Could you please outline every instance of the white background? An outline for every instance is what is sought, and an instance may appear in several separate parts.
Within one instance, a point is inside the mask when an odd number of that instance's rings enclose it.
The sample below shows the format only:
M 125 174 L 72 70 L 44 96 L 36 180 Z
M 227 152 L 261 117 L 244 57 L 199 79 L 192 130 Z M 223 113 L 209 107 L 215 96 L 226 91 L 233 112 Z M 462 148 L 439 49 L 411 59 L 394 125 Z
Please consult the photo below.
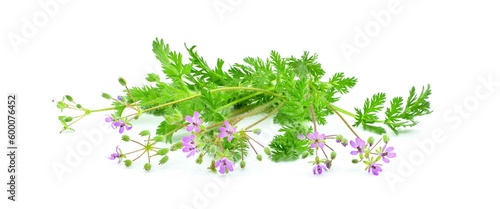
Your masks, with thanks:
M 336 1 L 235 1 L 217 0 L 195 1 L 75 1 L 59 2 L 47 12 L 40 5 L 52 0 L 33 1 L 1 1 L 0 6 L 0 63 L 2 104 L 6 106 L 6 96 L 10 91 L 18 94 L 19 129 L 18 188 L 17 202 L 13 204 L 6 200 L 6 156 L 2 155 L 0 176 L 2 184 L 1 208 L 27 208 L 40 207 L 61 208 L 118 207 L 129 208 L 147 207 L 170 208 L 271 208 L 360 207 L 381 208 L 463 207 L 497 208 L 498 181 L 498 118 L 500 70 L 500 38 L 498 4 L 493 1 Z M 198 45 L 199 52 L 213 66 L 218 56 L 228 63 L 240 62 L 245 56 L 267 56 L 272 49 L 284 55 L 300 55 L 304 49 L 319 54 L 319 60 L 329 75 L 339 71 L 359 78 L 358 84 L 338 105 L 350 109 L 361 106 L 364 99 L 376 92 L 387 92 L 389 97 L 405 95 L 412 86 L 432 85 L 431 105 L 434 113 L 419 120 L 420 124 L 397 137 L 391 135 L 398 157 L 383 167 L 384 171 L 377 177 L 366 173 L 363 166 L 350 164 L 349 148 L 336 147 L 338 156 L 333 169 L 320 176 L 314 176 L 307 160 L 285 163 L 257 162 L 252 153 L 245 169 L 223 176 L 207 172 L 208 158 L 201 167 L 180 153 L 172 154 L 166 166 L 154 166 L 150 173 L 143 172 L 141 163 L 129 169 L 106 159 L 117 145 L 132 149 L 137 147 L 120 142 L 119 134 L 103 125 L 104 113 L 91 116 L 75 126 L 77 133 L 59 135 L 58 113 L 52 100 L 69 93 L 78 101 L 90 108 L 107 106 L 99 94 L 104 91 L 116 95 L 122 90 L 116 80 L 121 75 L 133 86 L 145 83 L 144 76 L 150 72 L 162 72 L 153 54 L 151 44 L 155 37 L 163 38 L 174 49 L 184 52 L 183 44 Z M 353 138 L 337 118 L 331 116 L 329 125 L 319 129 L 330 134 L 340 133 Z M 371 13 L 387 12 L 392 2 L 399 6 L 383 27 Z M 145 118 L 128 133 L 134 137 L 143 128 L 152 128 L 158 120 Z M 267 121 L 261 127 L 268 127 L 258 139 L 267 144 L 278 127 Z M 366 26 L 372 23 L 368 44 L 358 45 L 353 42 L 359 31 L 366 32 Z M 342 43 L 358 47 L 359 51 L 347 60 L 341 49 Z M 77 152 L 81 158 L 67 162 L 73 151 L 90 144 L 88 152 Z M 35 32 L 23 35 L 23 28 L 32 23 L 35 16 Z M 66 172 L 57 174 L 52 166 L 57 164 L 68 166 Z M 221 12 L 213 7 L 217 3 L 231 9 Z M 491 79 L 495 85 L 489 89 L 481 81 Z M 13 43 L 12 36 L 21 37 L 25 42 Z M 444 137 L 434 137 L 437 141 L 431 140 L 436 132 Z M 365 138 L 370 134 L 357 129 Z M 4 128 L 7 124 L 3 119 L 0 124 Z M 90 138 L 101 139 L 91 143 Z

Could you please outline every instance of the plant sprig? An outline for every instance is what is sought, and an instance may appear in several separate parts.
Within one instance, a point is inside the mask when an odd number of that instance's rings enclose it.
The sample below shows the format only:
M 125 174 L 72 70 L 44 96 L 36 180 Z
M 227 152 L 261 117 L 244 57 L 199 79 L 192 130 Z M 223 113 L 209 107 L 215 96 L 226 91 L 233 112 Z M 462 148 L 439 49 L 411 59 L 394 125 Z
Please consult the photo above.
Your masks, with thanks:
M 251 57 L 244 58 L 242 63 L 237 63 L 227 66 L 222 58 L 217 59 L 216 65 L 212 67 L 197 53 L 196 46 L 184 46 L 188 53 L 187 59 L 180 52 L 174 51 L 161 39 L 155 39 L 153 43 L 153 52 L 163 68 L 163 74 L 148 73 L 146 77 L 147 85 L 129 87 L 124 78 L 119 78 L 119 83 L 124 87 L 123 94 L 115 98 L 106 93 L 101 96 L 111 101 L 111 106 L 95 110 L 87 109 L 74 102 L 71 96 L 67 95 L 56 105 L 62 111 L 69 109 L 83 112 L 76 116 L 59 116 L 63 130 L 73 130 L 72 124 L 93 112 L 112 111 L 105 120 L 122 133 L 131 129 L 135 120 L 139 120 L 143 114 L 150 114 L 165 119 L 156 126 L 154 143 L 143 144 L 148 155 L 148 164 L 143 168 L 151 170 L 150 157 L 157 155 L 164 156 L 158 164 L 165 164 L 168 159 L 165 152 L 181 150 L 189 153 L 188 157 L 199 153 L 196 163 L 201 163 L 204 157 L 213 156 L 209 169 L 214 170 L 218 165 L 222 174 L 233 170 L 232 163 L 239 162 L 242 168 L 246 166 L 245 156 L 250 155 L 249 149 L 253 150 L 258 159 L 263 159 L 257 150 L 260 146 L 272 161 L 288 161 L 315 155 L 314 174 L 321 174 L 323 170 L 329 169 L 337 153 L 326 141 L 332 140 L 346 147 L 349 141 L 346 137 L 349 133 L 334 133 L 327 135 L 318 133 L 317 127 L 328 124 L 326 118 L 331 115 L 337 115 L 351 131 L 356 141 L 351 140 L 351 145 L 365 143 L 346 120 L 342 116 L 348 116 L 355 119 L 353 126 L 361 126 L 365 129 L 378 134 L 383 134 L 387 131 L 380 125 L 386 125 L 397 135 L 402 128 L 415 126 L 418 122 L 417 118 L 431 113 L 429 99 L 431 93 L 430 84 L 418 94 L 413 86 L 405 102 L 401 96 L 393 97 L 388 107 L 384 106 L 386 102 L 387 93 L 377 93 L 366 99 L 363 108 L 354 108 L 354 113 L 334 105 L 358 83 L 358 78 L 346 76 L 344 72 L 336 72 L 329 78 L 325 78 L 326 73 L 321 64 L 317 62 L 318 55 L 304 52 L 298 57 L 291 56 L 285 57 L 275 51 L 271 51 L 269 58 Z M 268 148 L 252 136 L 251 132 L 260 134 L 259 123 L 271 117 L 273 122 L 281 126 L 280 135 L 273 136 Z M 364 163 L 380 172 L 377 161 L 382 158 L 383 149 L 379 148 L 378 154 L 370 152 L 379 143 L 370 145 L 365 157 L 361 156 L 360 160 L 371 158 Z M 248 127 L 239 127 L 239 131 L 228 131 L 231 126 L 237 127 L 240 122 L 251 116 L 262 117 Z M 185 128 L 191 135 L 181 138 L 174 135 Z M 158 143 L 172 144 L 170 149 L 150 147 Z M 385 118 L 379 115 L 385 108 Z M 129 109 L 132 113 L 125 115 L 125 109 Z M 204 125 L 198 124 L 192 120 L 202 121 Z M 148 153 L 153 150 L 157 152 L 153 156 Z M 220 136 L 230 136 L 224 141 Z M 118 151 L 113 155 L 122 157 Z M 381 155 L 377 158 L 370 155 Z

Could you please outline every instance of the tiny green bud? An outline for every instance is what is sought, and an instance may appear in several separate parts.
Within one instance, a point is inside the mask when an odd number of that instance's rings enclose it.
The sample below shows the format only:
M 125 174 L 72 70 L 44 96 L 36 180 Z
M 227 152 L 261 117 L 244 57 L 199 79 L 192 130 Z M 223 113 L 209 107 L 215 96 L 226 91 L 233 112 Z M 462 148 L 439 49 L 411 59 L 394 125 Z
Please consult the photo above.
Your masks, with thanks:
M 367 139 L 368 144 L 371 146 L 374 144 L 374 138 L 375 137 L 371 136 Z
M 152 139 L 156 142 L 164 142 L 166 138 L 165 137 L 164 135 L 158 135 L 156 136 Z
M 353 159 L 352 162 L 354 164 L 356 164 L 360 161 L 357 159 Z
M 127 84 L 125 79 L 121 77 L 120 76 L 118 80 L 119 82 L 122 86 L 126 86 Z
M 257 156 L 257 160 L 262 161 L 262 155 L 258 154 Z
M 168 155 L 166 155 L 163 157 L 162 158 L 161 160 L 160 158 L 159 165 L 162 165 L 166 163 L 169 159 Z
M 182 146 L 182 142 L 178 142 L 174 144 L 173 144 L 170 149 L 170 151 L 175 151 L 180 149 L 184 146 Z
M 159 155 L 166 155 L 169 151 L 169 149 L 168 148 L 164 148 L 157 151 L 158 156 Z
M 257 135 L 260 135 L 261 133 L 261 129 L 260 129 L 256 128 L 258 129 L 253 129 L 252 132 Z
M 151 170 L 151 164 L 149 163 L 145 163 L 144 166 L 144 170 L 149 171 Z
M 122 135 L 122 140 L 126 142 L 129 142 L 130 141 L 130 137 L 127 135 Z
M 128 159 L 124 161 L 124 163 L 126 167 L 130 167 L 132 165 L 132 161 Z
M 65 95 L 65 97 L 69 102 L 73 102 L 73 98 L 69 95 Z
M 76 106 L 79 110 L 80 109 L 82 108 L 81 104 L 76 104 Z
M 208 168 L 210 171 L 215 172 L 217 171 L 215 167 L 215 161 L 213 158 L 210 165 Z
M 331 153 L 331 159 L 334 160 L 335 159 L 337 154 L 335 153 L 337 152 L 333 151 Z
M 106 93 L 102 93 L 102 95 L 101 96 L 106 99 L 111 99 L 111 95 L 110 95 Z
M 142 136 L 146 136 L 150 135 L 150 131 L 148 130 L 144 130 L 140 132 L 139 135 Z
M 347 146 L 348 142 L 349 141 L 345 138 L 342 138 L 341 143 L 344 147 Z
M 269 147 L 265 147 L 264 150 L 265 154 L 269 156 L 271 155 L 271 151 Z
M 66 122 L 70 122 L 74 119 L 70 116 L 68 116 L 64 118 L 64 121 Z
M 203 156 L 201 153 L 197 159 L 196 160 L 197 165 L 198 164 L 202 164 L 203 160 Z
M 245 168 L 246 164 L 246 163 L 243 159 L 240 163 L 240 167 L 243 168 Z
M 390 139 L 389 138 L 385 133 L 383 136 L 383 139 L 384 143 L 388 144 L 386 143 L 388 143 Z
M 307 152 L 303 152 L 301 157 L 303 158 L 301 159 L 304 159 L 308 157 L 309 153 L 310 152 L 305 151 Z
M 336 140 L 342 140 L 343 138 L 344 137 L 340 134 L 339 133 L 336 137 Z

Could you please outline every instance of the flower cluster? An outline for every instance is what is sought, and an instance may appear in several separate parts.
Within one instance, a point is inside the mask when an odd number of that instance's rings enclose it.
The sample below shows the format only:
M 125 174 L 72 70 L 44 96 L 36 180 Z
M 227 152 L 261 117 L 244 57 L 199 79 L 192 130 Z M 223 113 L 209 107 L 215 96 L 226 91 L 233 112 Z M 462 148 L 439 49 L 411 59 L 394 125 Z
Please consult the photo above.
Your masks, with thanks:
M 389 142 L 389 136 L 385 135 L 373 146 L 373 138 L 371 137 L 367 140 L 369 141 L 368 145 L 365 141 L 358 137 L 354 140 L 351 140 L 350 143 L 351 147 L 355 149 L 351 153 L 351 155 L 358 155 L 360 159 L 354 159 L 353 162 L 356 163 L 362 161 L 366 166 L 365 170 L 366 170 L 376 176 L 383 171 L 382 164 L 378 163 L 381 159 L 385 163 L 389 163 L 391 158 L 397 157 L 395 152 L 394 154 L 394 147 L 388 147 L 387 143 Z M 377 148 L 375 153 L 373 151 L 375 148 L 382 140 L 385 146 Z
M 115 119 L 114 117 L 110 116 L 109 116 L 105 118 L 105 120 L 106 122 L 111 123 L 111 127 L 114 129 L 116 129 L 118 128 L 120 134 L 122 134 L 125 130 L 129 130 L 133 127 L 123 120 Z

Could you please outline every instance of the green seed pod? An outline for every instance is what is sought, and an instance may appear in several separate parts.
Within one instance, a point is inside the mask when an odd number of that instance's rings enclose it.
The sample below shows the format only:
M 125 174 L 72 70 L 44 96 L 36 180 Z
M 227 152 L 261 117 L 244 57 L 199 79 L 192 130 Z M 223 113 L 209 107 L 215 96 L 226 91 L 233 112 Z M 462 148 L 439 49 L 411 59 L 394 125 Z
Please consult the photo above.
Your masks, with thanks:
M 118 80 L 119 82 L 122 86 L 126 86 L 127 84 L 125 79 L 121 77 L 120 76 Z
M 243 168 L 245 168 L 246 164 L 246 163 L 243 159 L 240 163 L 240 167 Z
M 257 156 L 257 160 L 262 161 L 262 155 L 258 154 Z
M 142 136 L 149 136 L 150 135 L 150 131 L 148 130 L 144 130 L 140 132 L 139 135 Z
M 73 98 L 69 95 L 65 95 L 65 97 L 69 102 L 73 102 Z
M 145 163 L 144 166 L 144 170 L 149 171 L 150 171 L 152 166 L 151 165 L 150 163 Z
M 130 137 L 127 135 L 122 135 L 122 140 L 126 142 L 129 142 L 130 141 Z
M 132 165 L 132 161 L 128 159 L 124 161 L 124 163 L 126 167 L 130 167 Z
M 106 99 L 111 99 L 111 95 L 110 95 L 106 93 L 102 93 L 102 95 L 101 96 Z
M 360 161 L 357 159 L 353 159 L 352 162 L 354 164 L 356 164 Z
M 331 153 L 331 160 L 334 160 L 335 159 L 337 154 L 335 153 L 337 152 L 333 151 Z
M 385 133 L 383 136 L 383 139 L 384 143 L 388 144 L 386 143 L 388 143 L 390 139 L 389 138 Z
M 269 147 L 265 147 L 264 150 L 265 154 L 269 156 L 271 155 L 271 151 Z
M 159 165 L 162 165 L 166 163 L 169 159 L 168 155 L 166 155 L 159 161 Z

